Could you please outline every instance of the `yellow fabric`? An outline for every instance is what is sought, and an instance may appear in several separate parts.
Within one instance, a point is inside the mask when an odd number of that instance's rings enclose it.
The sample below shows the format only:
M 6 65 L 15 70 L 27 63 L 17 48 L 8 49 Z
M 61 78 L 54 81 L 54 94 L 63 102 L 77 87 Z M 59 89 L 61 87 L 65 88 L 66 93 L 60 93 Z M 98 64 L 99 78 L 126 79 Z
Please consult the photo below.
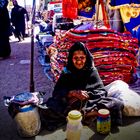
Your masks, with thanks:
M 140 7 L 136 7 L 130 6 L 126 5 L 128 6 L 122 6 L 120 7 L 120 11 L 123 23 L 127 23 L 131 21 L 130 20 L 131 18 L 135 18 L 139 16 L 140 14 Z
M 121 16 L 124 23 L 126 23 L 130 22 L 131 17 L 132 18 L 135 18 L 139 16 L 140 14 L 140 4 L 126 4 L 118 6 L 111 6 L 108 2 L 108 6 L 110 10 L 113 10 L 120 9 Z

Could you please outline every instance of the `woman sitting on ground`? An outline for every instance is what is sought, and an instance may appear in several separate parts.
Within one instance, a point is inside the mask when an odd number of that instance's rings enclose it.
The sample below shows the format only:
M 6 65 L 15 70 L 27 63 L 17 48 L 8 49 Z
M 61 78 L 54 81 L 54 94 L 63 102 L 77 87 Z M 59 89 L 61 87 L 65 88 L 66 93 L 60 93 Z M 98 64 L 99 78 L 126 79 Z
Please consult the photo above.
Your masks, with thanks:
M 98 110 L 102 108 L 106 108 L 110 110 L 112 117 L 112 121 L 114 118 L 114 122 L 119 123 L 121 122 L 121 111 L 123 107 L 123 103 L 118 100 L 111 97 L 107 97 L 107 92 L 104 87 L 103 83 L 100 77 L 96 68 L 95 68 L 92 55 L 82 42 L 77 42 L 70 48 L 69 52 L 67 64 L 59 78 L 54 88 L 52 95 L 52 97 L 48 99 L 47 103 L 47 107 L 57 113 L 64 117 L 64 120 L 68 114 L 68 112 L 74 109 L 80 110 L 83 115 L 83 121 L 85 121 L 87 117 L 89 121 L 89 117 L 92 118 L 96 117 L 97 115 Z M 46 121 L 47 119 L 47 114 L 46 116 Z M 55 115 L 58 116 L 60 115 Z

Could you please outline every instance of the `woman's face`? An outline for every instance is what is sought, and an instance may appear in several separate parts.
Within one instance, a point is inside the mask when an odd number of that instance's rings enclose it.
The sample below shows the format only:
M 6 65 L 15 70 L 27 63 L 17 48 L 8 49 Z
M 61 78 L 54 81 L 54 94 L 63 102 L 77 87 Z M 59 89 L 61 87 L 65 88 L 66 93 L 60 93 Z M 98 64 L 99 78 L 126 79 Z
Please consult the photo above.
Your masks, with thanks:
M 74 52 L 73 55 L 72 60 L 74 65 L 77 69 L 81 69 L 85 66 L 86 60 L 86 56 L 83 51 L 79 50 L 78 50 Z

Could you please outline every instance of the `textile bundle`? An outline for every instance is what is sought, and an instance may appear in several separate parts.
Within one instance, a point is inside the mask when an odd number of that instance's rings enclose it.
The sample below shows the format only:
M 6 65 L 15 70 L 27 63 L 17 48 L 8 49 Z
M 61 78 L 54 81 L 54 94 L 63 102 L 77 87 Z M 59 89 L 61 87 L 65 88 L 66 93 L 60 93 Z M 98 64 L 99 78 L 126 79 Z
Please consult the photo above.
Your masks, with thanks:
M 63 35 L 57 36 L 55 42 L 49 47 L 50 49 L 55 48 L 55 53 L 50 55 L 51 61 L 51 69 L 54 76 L 54 81 L 58 81 L 57 80 L 61 72 L 67 61 L 68 49 L 71 47 L 74 42 L 79 41 L 83 42 L 90 51 L 92 54 L 94 58 L 94 63 L 97 69 L 104 84 L 106 85 L 116 80 L 122 80 L 126 82 L 127 83 L 131 83 L 133 80 L 133 75 L 136 71 L 136 68 L 138 64 L 137 62 L 136 55 L 138 51 L 138 42 L 137 38 L 132 37 L 132 36 L 129 32 L 121 33 L 118 32 L 110 29 L 102 29 L 84 30 L 80 30 L 72 29 L 68 31 Z

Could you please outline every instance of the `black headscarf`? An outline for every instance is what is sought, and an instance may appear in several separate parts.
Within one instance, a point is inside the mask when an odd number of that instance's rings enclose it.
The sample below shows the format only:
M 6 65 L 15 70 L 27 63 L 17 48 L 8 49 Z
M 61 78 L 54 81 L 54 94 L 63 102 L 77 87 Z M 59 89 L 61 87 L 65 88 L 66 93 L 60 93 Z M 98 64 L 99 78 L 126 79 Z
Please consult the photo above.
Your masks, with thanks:
M 73 44 L 73 45 L 69 50 L 68 60 L 66 68 L 70 71 L 73 72 L 74 71 L 78 71 L 78 70 L 74 65 L 72 59 L 73 55 L 75 51 L 79 50 L 83 51 L 86 56 L 86 61 L 85 65 L 82 70 L 87 70 L 88 68 L 88 70 L 92 68 L 94 66 L 93 61 L 93 57 L 91 53 L 90 52 L 82 42 L 77 42 Z

